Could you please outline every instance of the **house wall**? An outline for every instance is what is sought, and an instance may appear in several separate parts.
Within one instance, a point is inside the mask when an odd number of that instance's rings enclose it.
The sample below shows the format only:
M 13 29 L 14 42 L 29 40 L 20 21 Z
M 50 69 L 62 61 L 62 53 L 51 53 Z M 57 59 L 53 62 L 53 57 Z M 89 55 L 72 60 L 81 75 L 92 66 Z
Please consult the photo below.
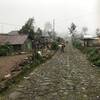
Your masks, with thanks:
M 95 40 L 86 39 L 88 40 L 80 40 L 81 45 L 84 46 L 93 46 L 94 45 L 93 41 Z
M 86 45 L 89 46 L 100 46 L 100 39 L 96 39 L 92 40 L 84 40 L 85 47 Z
M 95 40 L 94 39 L 93 44 L 96 46 L 100 46 L 100 38 L 99 38 Z

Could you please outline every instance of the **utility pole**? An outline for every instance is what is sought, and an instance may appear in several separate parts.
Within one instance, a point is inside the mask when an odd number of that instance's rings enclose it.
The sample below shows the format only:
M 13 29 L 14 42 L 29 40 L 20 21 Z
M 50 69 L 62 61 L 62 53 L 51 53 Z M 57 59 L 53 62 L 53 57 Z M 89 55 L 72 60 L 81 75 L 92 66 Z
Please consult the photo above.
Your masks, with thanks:
M 55 31 L 55 19 L 53 19 L 53 34 Z
M 54 40 L 56 35 L 55 34 L 55 19 L 53 19 L 53 36 Z

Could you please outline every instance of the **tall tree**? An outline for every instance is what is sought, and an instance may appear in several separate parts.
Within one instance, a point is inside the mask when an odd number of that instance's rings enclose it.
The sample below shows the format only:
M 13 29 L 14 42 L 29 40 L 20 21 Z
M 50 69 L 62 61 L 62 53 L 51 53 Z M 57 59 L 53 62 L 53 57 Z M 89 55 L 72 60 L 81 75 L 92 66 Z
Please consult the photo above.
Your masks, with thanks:
M 72 43 L 76 40 L 75 37 L 76 33 L 75 35 L 76 26 L 73 22 L 70 27 L 71 28 L 68 28 L 70 32 L 72 39 Z
M 34 28 L 34 24 L 33 26 L 34 20 L 34 18 L 29 18 L 27 22 L 26 21 L 25 26 L 24 24 L 20 30 L 19 29 L 19 34 L 25 34 L 29 35 L 29 37 L 32 41 L 34 38 L 34 33 L 35 35 Z
M 68 28 L 70 32 L 70 34 L 73 34 L 76 28 L 76 26 L 73 22 L 70 27 L 71 28 Z

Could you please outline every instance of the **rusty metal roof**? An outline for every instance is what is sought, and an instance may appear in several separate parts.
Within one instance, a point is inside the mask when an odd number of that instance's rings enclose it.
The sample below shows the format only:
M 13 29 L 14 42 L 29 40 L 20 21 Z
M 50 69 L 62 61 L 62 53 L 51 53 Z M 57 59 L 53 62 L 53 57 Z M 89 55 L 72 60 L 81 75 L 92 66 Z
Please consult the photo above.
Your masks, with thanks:
M 8 43 L 12 45 L 23 44 L 24 44 L 25 40 L 26 41 L 28 37 L 28 35 L 12 35 L 4 34 L 0 34 L 0 45 L 5 45 L 3 44 Z

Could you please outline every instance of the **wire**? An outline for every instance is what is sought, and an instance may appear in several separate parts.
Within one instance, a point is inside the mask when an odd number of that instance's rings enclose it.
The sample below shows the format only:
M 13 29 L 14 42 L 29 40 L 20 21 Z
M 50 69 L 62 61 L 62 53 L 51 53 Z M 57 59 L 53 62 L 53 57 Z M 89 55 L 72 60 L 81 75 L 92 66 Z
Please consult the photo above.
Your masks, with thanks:
M 17 25 L 8 23 L 4 23 L 0 22 L 1 25 L 5 25 L 12 26 L 20 26 L 22 25 Z

